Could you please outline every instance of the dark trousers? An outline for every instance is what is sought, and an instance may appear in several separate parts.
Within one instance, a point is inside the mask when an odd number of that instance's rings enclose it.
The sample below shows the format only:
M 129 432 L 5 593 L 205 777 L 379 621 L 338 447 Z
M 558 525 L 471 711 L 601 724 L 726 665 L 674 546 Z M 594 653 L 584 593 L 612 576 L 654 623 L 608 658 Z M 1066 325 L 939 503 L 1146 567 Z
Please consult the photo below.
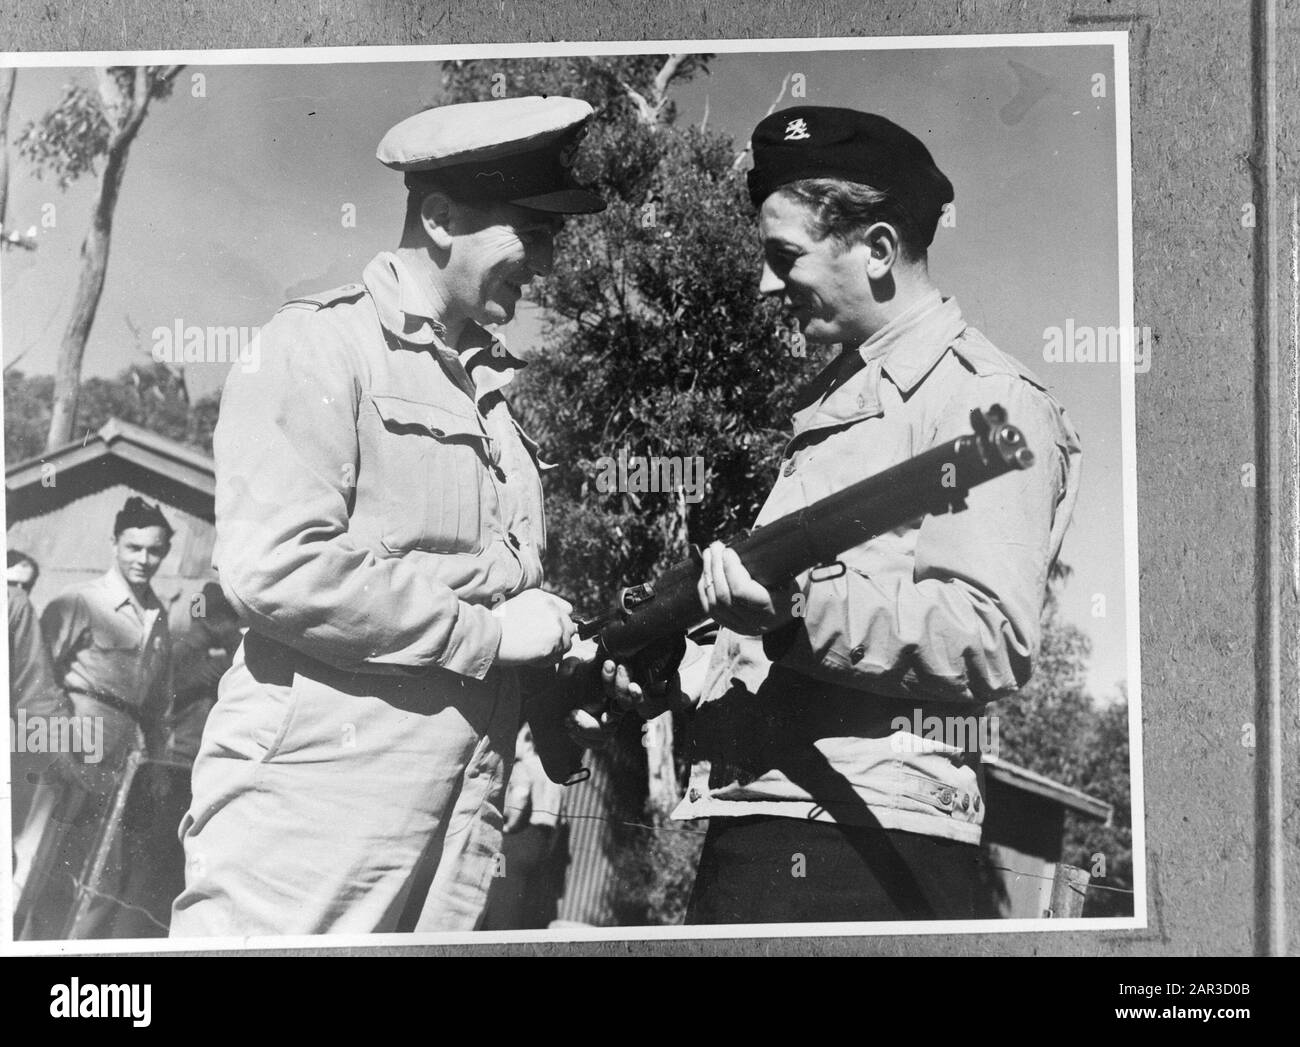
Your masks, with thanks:
M 565 855 L 556 834 L 562 831 L 549 826 L 529 825 L 503 836 L 500 860 L 491 884 L 484 916 L 479 930 L 545 929 L 556 917 L 557 901 L 563 885 Z
M 849 826 L 780 817 L 711 818 L 686 918 L 688 924 L 922 920 L 990 918 L 994 915 L 985 889 L 980 846 L 895 830 Z

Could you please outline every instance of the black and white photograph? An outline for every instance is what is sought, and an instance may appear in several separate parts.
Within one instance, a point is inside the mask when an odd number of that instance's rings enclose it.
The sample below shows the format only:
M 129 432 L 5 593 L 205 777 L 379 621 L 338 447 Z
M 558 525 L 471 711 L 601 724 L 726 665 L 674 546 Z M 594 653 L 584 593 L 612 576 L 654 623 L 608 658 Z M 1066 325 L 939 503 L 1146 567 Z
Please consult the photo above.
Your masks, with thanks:
M 1147 928 L 1134 388 L 1162 347 L 1134 318 L 1128 33 L 1088 33 L 0 55 L 0 286 L 7 566 L 11 953 L 207 950 L 370 944 L 1125 930 Z

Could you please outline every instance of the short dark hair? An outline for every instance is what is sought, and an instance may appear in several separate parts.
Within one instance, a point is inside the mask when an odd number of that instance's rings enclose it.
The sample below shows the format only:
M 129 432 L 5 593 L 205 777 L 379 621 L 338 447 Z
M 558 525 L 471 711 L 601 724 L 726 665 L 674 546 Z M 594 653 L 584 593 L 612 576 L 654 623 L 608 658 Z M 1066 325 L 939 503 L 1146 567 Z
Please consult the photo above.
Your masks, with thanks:
M 460 206 L 482 210 L 492 207 L 494 200 L 469 198 L 462 190 L 454 191 L 436 179 L 426 176 L 408 183 L 405 214 L 403 226 L 404 231 L 418 223 L 424 200 L 432 193 L 440 193 Z
M 424 180 L 408 188 L 403 226 L 403 236 L 419 224 L 420 212 L 425 199 L 430 193 L 439 192 L 461 208 L 470 210 L 484 216 L 489 216 L 493 208 L 500 204 L 508 204 L 512 201 L 495 200 L 485 197 L 466 196 L 463 192 L 452 192 L 433 181 Z M 533 214 L 546 218 L 557 233 L 564 225 L 566 214 L 533 210 Z
M 174 530 L 157 505 L 148 503 L 142 497 L 130 496 L 115 518 L 113 535 L 116 540 L 125 529 L 159 527 L 165 530 L 169 543 L 174 534 Z
M 919 261 L 927 258 L 927 247 L 933 236 L 933 228 L 923 231 L 912 214 L 888 193 L 865 184 L 831 178 L 799 179 L 778 187 L 774 192 L 803 203 L 812 214 L 810 227 L 818 239 L 829 237 L 846 247 L 861 238 L 873 224 L 884 222 L 894 227 L 899 237 L 902 256 L 908 261 Z
M 441 191 L 436 185 L 425 184 L 407 189 L 407 193 L 405 214 L 403 224 L 403 231 L 410 229 L 418 220 L 424 199 L 432 192 Z
M 11 549 L 7 551 L 7 567 L 12 567 L 16 565 L 23 564 L 31 566 L 35 570 L 39 571 L 39 566 L 35 560 L 29 555 L 21 551 Z
M 32 579 L 23 587 L 28 593 L 33 588 L 40 574 L 40 566 L 34 558 L 22 551 L 10 549 L 7 553 L 7 568 L 23 565 L 32 568 Z

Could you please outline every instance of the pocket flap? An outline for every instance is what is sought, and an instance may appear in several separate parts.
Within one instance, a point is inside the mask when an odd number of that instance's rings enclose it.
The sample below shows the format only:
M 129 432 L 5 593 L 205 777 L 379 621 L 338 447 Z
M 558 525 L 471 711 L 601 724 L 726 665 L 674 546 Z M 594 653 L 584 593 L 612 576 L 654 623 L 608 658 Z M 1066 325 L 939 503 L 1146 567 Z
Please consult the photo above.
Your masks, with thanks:
M 447 405 L 406 399 L 397 396 L 372 394 L 372 399 L 380 416 L 388 428 L 395 431 L 416 430 L 439 439 L 469 437 L 485 441 L 490 439 L 483 431 L 477 417 L 467 411 L 463 413 Z

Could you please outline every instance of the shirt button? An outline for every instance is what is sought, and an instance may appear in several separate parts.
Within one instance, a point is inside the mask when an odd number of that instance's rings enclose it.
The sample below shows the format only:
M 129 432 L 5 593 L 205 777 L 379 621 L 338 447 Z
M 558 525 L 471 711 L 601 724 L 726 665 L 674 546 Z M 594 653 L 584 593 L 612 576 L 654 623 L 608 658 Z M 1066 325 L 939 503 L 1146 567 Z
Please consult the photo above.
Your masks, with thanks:
M 866 651 L 864 645 L 859 645 L 850 650 L 850 659 L 853 664 L 856 664 L 862 660 L 865 656 Z
M 860 394 L 857 398 L 857 404 L 860 409 L 865 409 L 867 405 L 866 397 Z
M 510 545 L 517 549 L 520 548 L 520 541 L 516 535 L 512 531 L 507 533 L 507 539 Z
M 793 460 L 787 461 L 782 471 L 784 476 L 788 477 L 792 475 L 795 471 L 796 466 Z
M 691 788 L 688 795 L 691 802 L 697 802 L 702 797 L 698 788 Z
M 939 793 L 938 798 L 939 802 L 945 806 L 951 805 L 954 799 L 954 794 L 951 789 L 945 788 Z
M 961 806 L 963 811 L 969 810 L 971 803 L 971 797 L 967 794 L 963 794 Z
M 978 794 L 974 797 L 973 806 L 975 811 L 978 812 L 981 807 L 981 800 Z

